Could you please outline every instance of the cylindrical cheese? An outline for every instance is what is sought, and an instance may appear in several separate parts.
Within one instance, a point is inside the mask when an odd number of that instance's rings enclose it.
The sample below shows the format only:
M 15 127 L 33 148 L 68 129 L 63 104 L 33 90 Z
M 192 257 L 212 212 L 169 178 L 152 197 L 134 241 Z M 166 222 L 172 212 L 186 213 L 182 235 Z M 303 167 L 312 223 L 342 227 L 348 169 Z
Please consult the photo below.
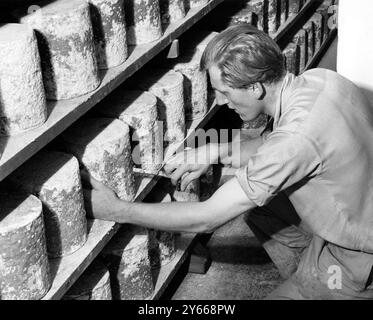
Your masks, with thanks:
M 6 24 L 0 26 L 0 135 L 14 135 L 40 126 L 47 120 L 47 112 L 45 94 L 42 77 L 40 61 L 36 38 L 31 28 L 18 24 Z
M 315 51 L 315 46 L 314 27 L 313 23 L 310 19 L 303 27 L 307 34 L 307 45 L 308 59 L 308 63 L 310 63 L 314 55 Z
M 157 173 L 161 167 L 163 159 L 163 136 L 158 125 L 157 100 L 155 96 L 148 92 L 133 90 L 120 90 L 106 100 L 104 105 L 97 109 L 99 113 L 107 117 L 120 119 L 135 131 L 136 137 L 139 143 L 137 149 L 132 151 L 135 164 L 140 165 L 143 170 L 148 173 Z
M 295 75 L 299 75 L 299 63 L 300 65 L 299 56 L 299 48 L 296 44 L 292 43 L 291 43 L 284 49 L 283 53 L 286 59 L 286 66 L 287 70 Z
M 268 33 L 270 36 L 274 36 L 277 31 L 279 27 L 280 18 L 278 15 L 278 9 L 280 5 L 279 0 L 268 0 Z
M 261 0 L 252 0 L 247 3 L 247 8 L 254 13 L 252 24 L 258 28 L 260 30 L 265 31 L 263 32 L 268 32 L 268 24 L 267 22 L 268 18 L 268 14 L 267 5 L 265 1 Z
M 42 63 L 44 82 L 48 99 L 57 100 L 74 98 L 83 95 L 96 89 L 100 83 L 94 46 L 93 34 L 88 3 L 84 0 L 59 0 L 45 5 L 45 1 L 34 3 L 42 8 L 31 14 L 21 13 L 20 21 L 34 28 L 37 36 Z
M 126 26 L 125 21 L 124 4 L 124 0 L 89 0 L 90 4 L 90 9 L 92 20 L 96 53 L 99 69 L 106 69 L 120 65 L 127 59 L 128 54 L 127 49 Z
M 315 53 L 318 52 L 321 47 L 323 40 L 323 17 L 320 13 L 316 13 L 312 16 L 312 20 L 314 27 L 314 39 Z
M 74 285 L 68 291 L 63 298 L 63 300 L 112 300 L 112 296 L 109 271 L 103 263 L 99 260 L 95 260 L 87 269 Z
M 293 17 L 297 15 L 301 9 L 302 7 L 302 0 L 289 0 L 289 17 Z
M 135 184 L 133 170 L 133 164 L 131 156 L 131 149 L 129 133 L 129 127 L 121 121 L 116 119 L 100 118 L 93 118 L 89 119 L 81 119 L 66 131 L 62 136 L 64 143 L 64 147 L 66 151 L 75 155 L 83 166 L 96 180 L 100 181 L 115 191 L 119 198 L 128 201 L 134 200 L 135 194 Z
M 10 177 L 10 181 L 23 191 L 33 194 L 39 197 L 43 204 L 43 210 L 46 230 L 48 254 L 52 258 L 64 256 L 71 254 L 79 249 L 85 244 L 87 237 L 87 223 L 81 182 L 80 177 L 79 164 L 76 158 L 71 155 L 59 152 L 47 151 L 42 151 L 37 154 L 13 173 Z
M 329 21 L 331 14 L 329 14 L 329 8 L 331 5 L 331 0 L 326 2 L 330 2 L 330 4 L 328 3 L 324 3 L 315 11 L 318 13 L 322 15 L 323 17 L 323 41 L 325 41 L 327 39 L 330 32 L 329 23 Z
M 286 23 L 289 16 L 289 0 L 281 0 L 280 7 L 281 5 L 281 8 L 280 13 L 281 11 L 280 20 L 280 26 L 282 26 Z
M 175 201 L 180 202 L 199 202 L 200 198 L 200 186 L 198 178 L 197 180 L 194 180 L 187 186 L 185 191 L 180 191 L 180 181 L 179 183 L 175 189 L 172 195 L 172 199 Z
M 185 6 L 187 11 L 193 8 L 194 8 L 206 5 L 209 1 L 210 0 L 186 0 L 185 2 Z
M 237 14 L 236 14 L 230 18 L 229 26 L 237 25 L 242 24 L 249 24 L 257 27 L 257 21 L 255 15 L 255 13 L 250 9 L 246 8 L 242 10 Z
M 184 77 L 184 97 L 185 119 L 188 120 L 193 120 L 201 118 L 206 114 L 208 109 L 207 102 L 207 75 L 206 71 L 201 71 L 200 68 L 201 53 L 198 49 L 195 53 L 189 53 L 178 59 L 177 63 L 173 67 L 174 70 L 181 73 Z
M 128 38 L 128 43 L 131 45 L 136 45 L 148 43 L 152 42 L 158 39 L 162 36 L 162 30 L 160 13 L 160 9 L 158 0 L 128 0 L 124 1 L 126 17 Z
M 164 140 L 164 146 L 167 147 L 167 152 L 165 152 L 165 159 L 170 153 L 171 155 L 184 139 L 185 135 L 185 113 L 184 108 L 183 77 L 181 73 L 173 71 L 170 71 L 150 69 L 148 72 L 151 76 L 143 81 L 140 85 L 144 90 L 148 90 L 158 98 L 158 108 L 159 120 L 163 122 Z
M 2 194 L 0 197 L 1 204 L 0 211 L 0 300 L 37 300 L 42 298 L 46 294 L 50 287 L 51 283 L 45 236 L 45 232 L 42 211 L 42 205 L 39 199 L 34 196 L 13 195 L 9 194 Z
M 153 294 L 154 288 L 150 262 L 148 255 L 148 249 L 149 245 L 148 236 L 148 232 L 144 229 L 128 225 L 124 225 L 121 229 L 102 252 L 101 256 L 107 265 L 110 272 L 112 293 L 114 300 L 141 300 L 148 299 Z
M 149 257 L 152 268 L 156 269 L 168 264 L 175 258 L 176 254 L 176 238 L 174 233 L 166 232 L 157 230 L 149 229 Z M 171 196 L 168 194 L 160 201 L 164 203 L 168 203 L 172 201 Z
M 160 0 L 159 2 L 160 6 L 161 18 L 162 24 L 171 24 L 177 22 L 185 17 L 185 8 L 184 1 L 182 0 Z
M 301 28 L 295 36 L 293 40 L 293 42 L 299 46 L 300 54 L 300 59 L 299 72 L 301 73 L 305 70 L 308 60 L 308 49 L 307 32 Z

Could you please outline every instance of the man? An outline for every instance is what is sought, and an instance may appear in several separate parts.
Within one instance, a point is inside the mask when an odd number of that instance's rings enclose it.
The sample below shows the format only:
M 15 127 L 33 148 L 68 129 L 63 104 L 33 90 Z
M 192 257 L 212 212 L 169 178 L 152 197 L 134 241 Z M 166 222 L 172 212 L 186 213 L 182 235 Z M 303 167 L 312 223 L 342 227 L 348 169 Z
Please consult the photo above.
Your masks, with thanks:
M 268 299 L 373 299 L 372 275 L 373 257 L 373 136 L 373 111 L 368 102 L 355 85 L 332 71 L 321 69 L 309 71 L 298 77 L 285 72 L 283 56 L 277 44 L 264 33 L 248 25 L 240 25 L 226 30 L 214 38 L 207 47 L 202 57 L 201 68 L 208 70 L 212 86 L 215 91 L 217 104 L 227 104 L 246 121 L 256 119 L 262 112 L 273 117 L 273 131 L 255 140 L 240 141 L 240 154 L 229 154 L 237 148 L 231 144 L 211 144 L 186 152 L 187 156 L 210 155 L 211 159 L 238 169 L 235 177 L 218 189 L 209 200 L 199 203 L 146 204 L 121 202 L 110 189 L 91 179 L 92 190 L 85 193 L 87 205 L 95 218 L 133 224 L 170 231 L 204 232 L 213 230 L 242 214 L 246 213 L 246 221 L 260 241 L 287 281 L 272 294 Z M 209 164 L 193 164 L 183 163 L 185 154 L 177 154 L 166 166 L 165 170 L 170 173 L 174 183 L 181 179 L 181 189 L 185 188 L 189 182 L 205 173 Z

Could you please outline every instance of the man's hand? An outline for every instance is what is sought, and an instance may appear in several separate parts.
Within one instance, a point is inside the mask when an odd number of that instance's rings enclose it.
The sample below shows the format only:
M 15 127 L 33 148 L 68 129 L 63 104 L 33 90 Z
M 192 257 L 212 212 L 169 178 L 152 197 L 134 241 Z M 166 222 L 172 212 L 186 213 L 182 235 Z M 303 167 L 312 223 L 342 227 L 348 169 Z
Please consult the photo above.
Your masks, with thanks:
M 92 178 L 88 172 L 83 170 L 81 173 L 82 179 L 84 197 L 86 213 L 89 218 L 111 221 L 115 221 L 115 216 L 117 205 L 121 201 L 113 191 L 102 183 Z
M 211 165 L 218 162 L 218 146 L 210 144 L 196 149 L 192 149 L 186 150 L 177 154 L 170 159 L 166 164 L 164 168 L 165 172 L 169 175 L 173 184 L 176 185 L 178 180 L 182 179 L 180 186 L 181 191 L 185 191 L 186 187 L 194 180 L 198 179 L 201 175 L 205 174 Z

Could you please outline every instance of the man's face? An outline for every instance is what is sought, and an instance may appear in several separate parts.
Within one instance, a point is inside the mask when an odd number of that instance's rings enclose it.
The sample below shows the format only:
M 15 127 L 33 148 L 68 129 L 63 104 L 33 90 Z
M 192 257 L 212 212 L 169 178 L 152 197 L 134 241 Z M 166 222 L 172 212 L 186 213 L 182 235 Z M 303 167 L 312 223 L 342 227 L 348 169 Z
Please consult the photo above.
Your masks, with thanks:
M 258 92 L 251 87 L 242 89 L 235 89 L 230 87 L 223 83 L 221 76 L 221 72 L 216 65 L 212 65 L 208 70 L 212 87 L 214 89 L 216 97 L 216 101 L 218 105 L 222 105 L 227 104 L 229 108 L 235 110 L 236 114 L 237 112 L 243 121 L 250 121 L 256 119 L 264 111 L 264 107 L 263 102 L 259 99 Z

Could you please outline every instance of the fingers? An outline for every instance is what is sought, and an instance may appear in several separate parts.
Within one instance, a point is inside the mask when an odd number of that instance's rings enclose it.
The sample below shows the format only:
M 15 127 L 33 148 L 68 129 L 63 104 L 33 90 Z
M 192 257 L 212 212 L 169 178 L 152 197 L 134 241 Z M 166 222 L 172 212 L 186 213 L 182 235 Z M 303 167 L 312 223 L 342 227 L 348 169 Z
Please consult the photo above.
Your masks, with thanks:
M 92 188 L 93 189 L 102 189 L 107 187 L 102 183 L 95 179 L 84 169 L 80 171 L 82 172 L 81 173 L 82 183 L 86 186 L 88 186 Z
M 188 166 L 182 165 L 181 165 L 172 173 L 171 177 L 171 181 L 173 185 L 176 185 L 178 181 L 184 174 L 189 172 L 189 170 Z
M 185 191 L 188 186 L 193 180 L 197 180 L 199 178 L 200 174 L 197 172 L 191 172 L 182 179 L 180 187 L 181 191 Z

